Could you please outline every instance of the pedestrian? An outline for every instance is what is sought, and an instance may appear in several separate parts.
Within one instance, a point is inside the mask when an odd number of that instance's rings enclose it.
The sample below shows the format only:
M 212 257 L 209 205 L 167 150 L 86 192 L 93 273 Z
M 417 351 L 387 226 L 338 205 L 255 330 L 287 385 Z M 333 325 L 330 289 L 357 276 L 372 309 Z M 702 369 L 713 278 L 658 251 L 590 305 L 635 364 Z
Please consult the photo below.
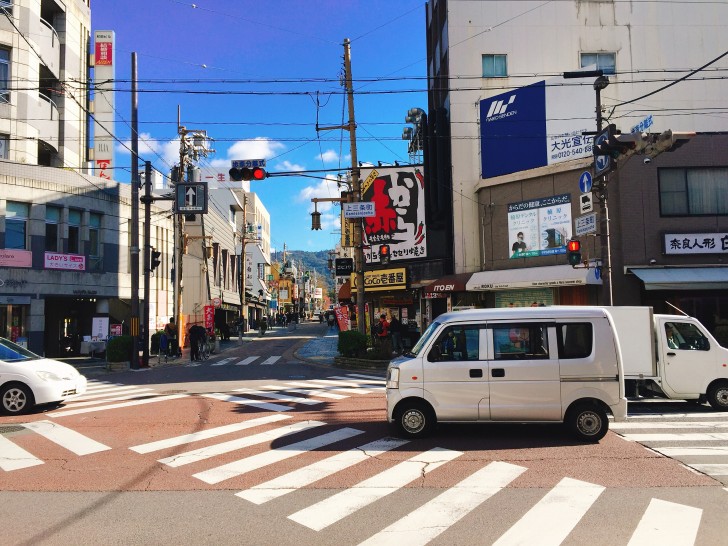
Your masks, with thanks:
M 389 331 L 391 334 L 392 340 L 392 344 L 393 352 L 398 355 L 402 354 L 403 350 L 402 339 L 402 324 L 396 316 L 393 317 L 389 324 Z
M 199 349 L 200 341 L 204 338 L 205 334 L 205 329 L 201 326 L 195 324 L 190 327 L 189 331 L 190 345 L 190 353 L 192 361 L 196 361 L 201 360 L 200 355 Z
M 178 335 L 178 329 L 174 317 L 170 317 L 169 321 L 164 329 L 164 333 L 166 334 L 168 343 L 168 355 L 177 357 L 181 356 L 181 352 L 179 348 Z

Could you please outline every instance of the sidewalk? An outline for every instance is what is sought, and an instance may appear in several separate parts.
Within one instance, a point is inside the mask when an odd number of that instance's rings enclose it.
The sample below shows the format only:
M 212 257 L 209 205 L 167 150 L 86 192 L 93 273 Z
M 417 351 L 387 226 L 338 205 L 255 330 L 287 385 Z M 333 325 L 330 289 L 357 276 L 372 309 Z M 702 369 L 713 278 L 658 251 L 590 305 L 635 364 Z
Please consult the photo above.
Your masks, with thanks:
M 319 337 L 312 339 L 294 353 L 295 357 L 306 362 L 334 366 L 334 357 L 338 356 L 338 329 L 331 329 L 325 324 L 319 326 Z

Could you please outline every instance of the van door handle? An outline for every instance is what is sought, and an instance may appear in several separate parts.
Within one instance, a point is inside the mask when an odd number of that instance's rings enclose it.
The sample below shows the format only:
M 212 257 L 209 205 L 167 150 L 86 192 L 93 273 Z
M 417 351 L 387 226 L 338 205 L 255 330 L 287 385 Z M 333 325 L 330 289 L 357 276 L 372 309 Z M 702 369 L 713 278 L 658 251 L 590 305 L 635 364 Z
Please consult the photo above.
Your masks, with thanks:
M 676 353 L 672 352 L 668 352 L 667 355 L 668 356 L 676 356 Z
M 505 377 L 505 369 L 499 368 L 495 368 L 497 369 L 492 369 L 491 372 L 492 377 Z
M 482 369 L 469 369 L 469 374 L 471 378 L 481 378 L 483 377 L 483 373 Z

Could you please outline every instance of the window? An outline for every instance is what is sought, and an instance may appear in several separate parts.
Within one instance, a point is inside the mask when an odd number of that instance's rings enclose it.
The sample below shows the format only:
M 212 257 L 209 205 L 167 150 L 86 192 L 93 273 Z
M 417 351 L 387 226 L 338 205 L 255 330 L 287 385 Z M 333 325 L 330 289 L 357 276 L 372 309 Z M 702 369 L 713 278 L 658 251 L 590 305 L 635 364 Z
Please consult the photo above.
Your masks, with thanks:
M 688 350 L 697 350 L 706 351 L 710 350 L 710 345 L 708 340 L 693 323 L 669 322 L 665 323 L 666 335 L 669 348 L 673 349 Z
M 559 356 L 560 359 L 573 359 L 586 358 L 591 356 L 593 344 L 592 323 L 569 323 L 567 324 L 557 324 L 557 340 Z
M 18 249 L 23 250 L 27 249 L 28 221 L 30 209 L 30 205 L 26 203 L 7 201 L 6 206 L 5 237 L 5 249 Z
M 611 53 L 602 52 L 600 53 L 581 53 L 581 66 L 582 68 L 595 65 L 597 69 L 601 69 L 605 75 L 614 75 L 616 72 L 616 53 Z
M 460 325 L 449 327 L 442 333 L 436 345 L 439 349 L 439 361 L 475 361 L 480 360 L 479 343 L 480 328 L 473 325 Z
M 507 59 L 506 55 L 486 54 L 482 56 L 482 70 L 484 78 L 507 77 Z
M 10 103 L 10 97 L 9 88 L 10 86 L 10 50 L 4 48 L 0 48 L 0 102 Z
M 61 207 L 46 206 L 45 224 L 45 251 L 50 252 L 59 252 L 59 226 L 61 218 Z
M 662 216 L 693 216 L 716 215 L 728 215 L 728 168 L 704 168 L 686 169 L 679 168 L 675 169 L 659 169 L 658 173 L 660 197 L 660 210 Z
M 101 215 L 97 213 L 91 213 L 89 219 L 89 255 L 92 257 L 100 257 L 100 237 L 101 219 Z
M 9 159 L 9 135 L 5 134 L 0 134 L 0 159 Z
M 77 210 L 69 210 L 68 223 L 68 253 L 75 254 L 80 254 L 80 237 L 81 215 L 81 211 Z
M 494 360 L 532 359 L 549 359 L 547 325 L 541 324 L 510 323 L 493 326 Z

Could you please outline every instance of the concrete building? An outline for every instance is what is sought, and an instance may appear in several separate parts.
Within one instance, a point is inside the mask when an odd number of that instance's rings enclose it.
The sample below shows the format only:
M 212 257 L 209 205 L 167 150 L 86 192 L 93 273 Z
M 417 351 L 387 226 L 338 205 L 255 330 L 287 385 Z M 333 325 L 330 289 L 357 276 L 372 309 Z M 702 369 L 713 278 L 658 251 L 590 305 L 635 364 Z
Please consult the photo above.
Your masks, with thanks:
M 427 5 L 429 156 L 428 171 L 452 197 L 452 274 L 471 275 L 454 297 L 479 306 L 526 305 L 544 303 L 607 303 L 595 267 L 602 255 L 600 238 L 582 234 L 583 254 L 593 268 L 573 270 L 568 264 L 562 244 L 575 234 L 582 212 L 581 173 L 592 170 L 591 139 L 581 133 L 596 130 L 595 98 L 600 97 L 604 124 L 613 123 L 624 133 L 697 132 L 697 136 L 674 152 L 663 153 L 646 165 L 640 155 L 620 162 L 608 181 L 610 227 L 612 301 L 618 305 L 650 304 L 665 312 L 675 305 L 698 317 L 716 333 L 728 319 L 728 266 L 728 218 L 725 206 L 728 189 L 728 152 L 725 134 L 728 124 L 718 113 L 724 109 L 726 59 L 718 43 L 728 27 L 728 7 L 721 4 L 593 1 L 533 2 L 431 0 Z M 595 93 L 595 77 L 559 80 L 564 72 L 602 68 L 609 86 Z M 542 226 L 547 207 L 561 211 L 563 228 Z M 518 235 L 532 233 L 521 254 Z M 691 78 L 677 82 L 697 68 L 704 67 Z

